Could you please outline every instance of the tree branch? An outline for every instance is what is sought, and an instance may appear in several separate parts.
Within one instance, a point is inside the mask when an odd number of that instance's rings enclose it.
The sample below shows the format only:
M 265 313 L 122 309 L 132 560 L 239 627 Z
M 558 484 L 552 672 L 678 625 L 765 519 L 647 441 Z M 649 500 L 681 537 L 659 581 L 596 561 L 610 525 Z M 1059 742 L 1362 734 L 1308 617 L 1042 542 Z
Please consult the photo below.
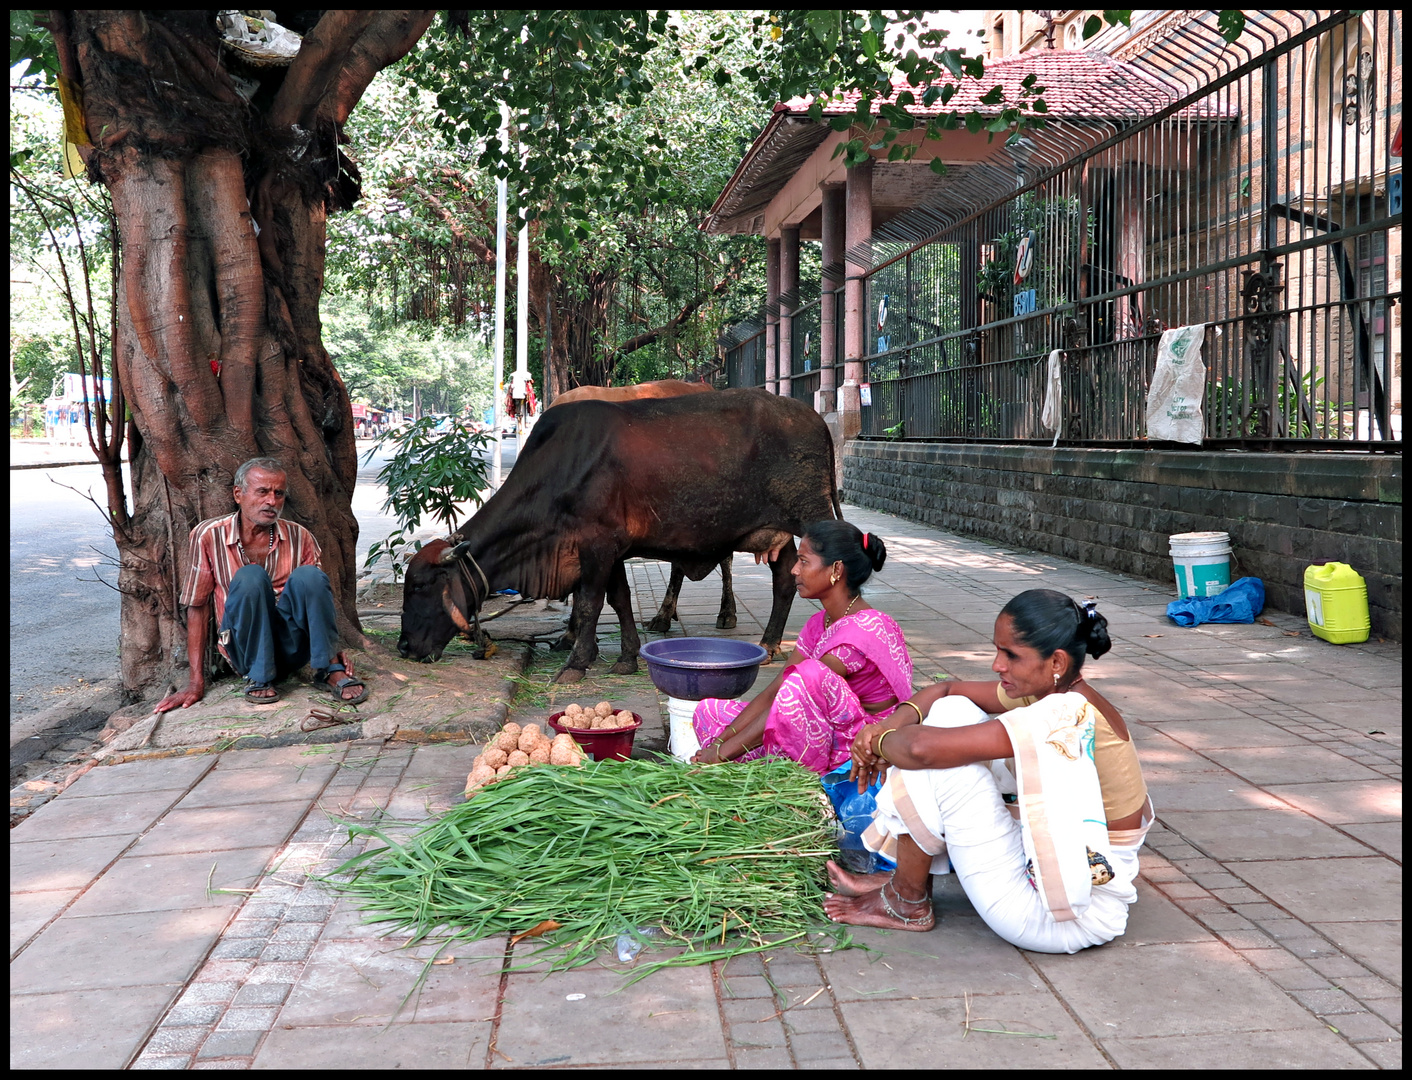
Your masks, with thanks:
M 651 330 L 638 335 L 625 342 L 615 350 L 609 364 L 610 368 L 628 354 L 652 344 L 681 325 L 709 300 L 723 294 L 745 269 L 746 260 L 739 258 L 712 289 L 689 302 L 669 321 Z
M 330 120 L 341 130 L 351 111 L 375 76 L 381 71 L 407 54 L 429 27 L 436 13 L 435 8 L 425 10 L 377 11 L 361 35 L 352 45 L 334 88 L 325 94 L 318 110 L 318 118 Z
M 305 35 L 299 52 L 289 67 L 268 115 L 270 128 L 283 128 L 296 123 L 307 126 L 331 87 L 335 86 L 352 48 L 374 18 L 374 11 L 368 10 L 333 9 L 325 11 L 314 28 Z

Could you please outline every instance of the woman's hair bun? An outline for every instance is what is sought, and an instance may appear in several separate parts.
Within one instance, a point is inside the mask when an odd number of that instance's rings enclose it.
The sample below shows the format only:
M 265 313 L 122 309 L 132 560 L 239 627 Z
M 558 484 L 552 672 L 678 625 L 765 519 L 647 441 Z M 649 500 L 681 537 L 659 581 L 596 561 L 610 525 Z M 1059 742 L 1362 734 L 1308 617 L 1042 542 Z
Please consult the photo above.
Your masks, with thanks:
M 1090 603 L 1083 607 L 1083 631 L 1086 635 L 1086 652 L 1088 656 L 1096 659 L 1112 649 L 1112 644 L 1107 628 L 1108 624 L 1106 618 L 1097 611 L 1096 604 Z
M 883 539 L 875 534 L 864 532 L 862 536 L 863 549 L 869 560 L 874 572 L 881 571 L 886 559 L 886 547 Z

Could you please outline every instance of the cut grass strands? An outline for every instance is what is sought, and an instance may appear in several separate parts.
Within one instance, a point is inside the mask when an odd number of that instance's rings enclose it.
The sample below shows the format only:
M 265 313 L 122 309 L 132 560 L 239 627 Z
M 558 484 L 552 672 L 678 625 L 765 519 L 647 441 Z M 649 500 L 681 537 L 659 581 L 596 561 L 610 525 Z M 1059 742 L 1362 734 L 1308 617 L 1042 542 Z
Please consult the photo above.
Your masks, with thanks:
M 1011 1030 L 1007 1028 L 985 1028 L 973 1026 L 977 1023 L 992 1022 L 1005 1023 L 991 1018 L 972 1018 L 971 1013 L 971 994 L 967 991 L 964 996 L 965 1008 L 965 1018 L 962 1023 L 963 1029 L 962 1040 L 966 1038 L 972 1032 L 1050 1040 L 1058 1040 L 1058 1035 L 1050 1034 Z
M 792 762 L 770 758 L 731 768 L 699 767 L 670 760 L 606 762 L 575 768 L 525 768 L 508 775 L 406 838 L 394 839 L 374 825 L 350 825 L 350 834 L 382 841 L 344 863 L 326 882 L 356 899 L 372 919 L 411 933 L 410 946 L 430 938 L 471 941 L 501 934 L 525 936 L 516 952 L 536 946 L 520 967 L 543 963 L 555 971 L 587 964 L 622 933 L 634 934 L 660 952 L 635 964 L 631 983 L 663 967 L 694 965 L 785 947 L 850 947 L 848 932 L 823 921 L 824 861 L 835 854 L 834 831 L 814 774 Z

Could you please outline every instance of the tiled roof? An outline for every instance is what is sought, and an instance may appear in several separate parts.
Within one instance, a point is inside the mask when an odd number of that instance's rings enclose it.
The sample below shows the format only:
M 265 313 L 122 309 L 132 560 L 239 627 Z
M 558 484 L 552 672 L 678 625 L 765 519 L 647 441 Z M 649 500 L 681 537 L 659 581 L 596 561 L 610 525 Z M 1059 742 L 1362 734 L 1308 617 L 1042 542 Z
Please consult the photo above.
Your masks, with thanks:
M 946 104 L 921 105 L 923 91 L 900 81 L 894 84 L 894 93 L 911 88 L 917 101 L 906 110 L 920 120 L 956 111 L 962 115 L 974 110 L 988 116 L 1034 99 L 1022 93 L 1022 80 L 1034 73 L 1036 86 L 1042 87 L 1049 128 L 1033 136 L 1040 146 L 1055 145 L 1066 126 L 1089 130 L 1095 122 L 1105 127 L 1115 120 L 1133 120 L 1160 112 L 1187 96 L 1185 88 L 1096 50 L 1041 50 L 986 62 L 982 79 L 955 79 L 958 90 Z M 812 99 L 803 97 L 775 105 L 773 114 L 742 159 L 701 226 L 708 231 L 751 231 L 759 226 L 765 206 L 830 132 L 827 123 L 806 119 Z M 1186 119 L 1225 120 L 1239 116 L 1238 107 L 1224 96 L 1197 99 L 1176 114 Z M 824 117 L 853 114 L 861 95 L 855 92 L 841 95 L 823 108 Z M 982 105 L 979 100 L 997 84 L 1004 88 L 1001 104 Z
M 917 103 L 907 107 L 908 113 L 921 119 L 956 111 L 963 113 L 976 110 L 989 115 L 1034 99 L 1022 92 L 1022 80 L 1034 73 L 1050 116 L 1068 118 L 1149 115 L 1169 105 L 1183 95 L 1182 87 L 1166 84 L 1154 76 L 1096 50 L 1037 50 L 986 62 L 984 76 L 979 81 L 968 77 L 955 80 L 959 90 L 945 105 L 939 100 L 928 106 L 921 105 L 922 91 L 902 81 L 894 82 L 894 93 L 912 88 Z M 824 105 L 824 116 L 853 114 L 861 95 L 851 91 Z M 804 113 L 809 109 L 812 98 L 800 97 L 775 106 L 775 112 Z M 997 84 L 1003 88 L 1004 100 L 998 105 L 982 104 L 980 99 Z

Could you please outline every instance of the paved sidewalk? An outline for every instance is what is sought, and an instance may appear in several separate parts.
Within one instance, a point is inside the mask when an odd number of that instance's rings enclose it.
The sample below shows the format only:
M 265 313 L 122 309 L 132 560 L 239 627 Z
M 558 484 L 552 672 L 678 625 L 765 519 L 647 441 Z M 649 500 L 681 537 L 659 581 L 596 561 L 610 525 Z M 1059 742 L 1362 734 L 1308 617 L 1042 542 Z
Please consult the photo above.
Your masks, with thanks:
M 1013 593 L 1041 585 L 1100 600 L 1116 647 L 1085 671 L 1130 721 L 1158 813 L 1126 936 L 1072 957 L 1021 952 L 993 936 L 949 877 L 937 889 L 939 928 L 924 936 L 858 931 L 864 949 L 806 957 L 789 950 L 719 966 L 663 971 L 623 991 L 616 961 L 556 975 L 508 972 L 518 953 L 503 937 L 460 948 L 389 1025 L 423 964 L 309 879 L 357 851 L 335 819 L 421 819 L 457 801 L 475 747 L 362 743 L 144 761 L 93 770 L 11 832 L 11 1061 L 13 1067 L 274 1068 L 675 1066 L 705 1067 L 1401 1067 L 1401 646 L 1327 646 L 1282 614 L 1265 624 L 1178 629 L 1163 617 L 1170 589 L 1034 553 L 1007 550 L 856 508 L 848 517 L 887 539 L 890 560 L 868 595 L 905 628 L 921 685 L 939 674 L 987 678 L 993 617 Z M 743 557 L 735 562 L 741 638 L 757 638 L 769 607 L 768 575 Z M 715 634 L 718 580 L 687 586 L 680 609 L 687 633 Z M 660 564 L 633 564 L 638 610 L 651 617 L 666 581 Z M 792 635 L 814 608 L 800 601 L 791 618 Z

